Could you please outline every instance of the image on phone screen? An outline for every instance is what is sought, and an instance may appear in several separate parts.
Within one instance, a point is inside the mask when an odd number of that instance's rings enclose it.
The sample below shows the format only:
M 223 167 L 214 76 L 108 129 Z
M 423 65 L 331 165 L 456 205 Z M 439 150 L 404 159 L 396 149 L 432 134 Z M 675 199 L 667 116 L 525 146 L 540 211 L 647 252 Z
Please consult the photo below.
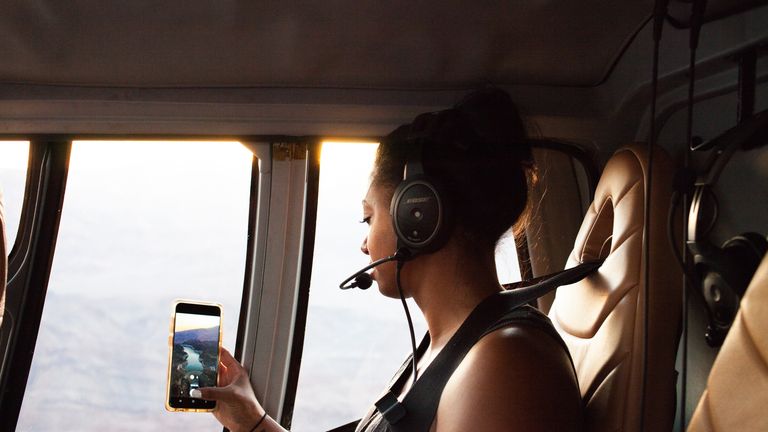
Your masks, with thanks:
M 216 386 L 217 380 L 219 357 L 219 343 L 221 319 L 221 311 L 218 306 L 187 303 L 178 303 L 175 308 L 174 318 L 168 393 L 170 407 L 180 409 L 211 409 L 215 408 L 215 402 L 193 397 L 192 391 L 199 388 Z

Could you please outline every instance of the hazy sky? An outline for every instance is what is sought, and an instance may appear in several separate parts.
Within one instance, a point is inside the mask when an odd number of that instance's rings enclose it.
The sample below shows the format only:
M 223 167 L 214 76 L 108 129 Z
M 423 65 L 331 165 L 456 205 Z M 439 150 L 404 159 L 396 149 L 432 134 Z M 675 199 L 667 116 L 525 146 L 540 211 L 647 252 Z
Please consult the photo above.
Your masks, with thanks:
M 204 315 L 181 313 L 177 313 L 175 321 L 175 331 L 179 332 L 192 329 L 205 329 L 219 326 L 219 317 L 217 316 Z
M 0 196 L 2 196 L 5 213 L 6 233 L 9 252 L 16 237 L 20 216 L 28 157 L 29 146 L 27 142 L 17 141 L 7 141 L 5 142 L 0 142 Z

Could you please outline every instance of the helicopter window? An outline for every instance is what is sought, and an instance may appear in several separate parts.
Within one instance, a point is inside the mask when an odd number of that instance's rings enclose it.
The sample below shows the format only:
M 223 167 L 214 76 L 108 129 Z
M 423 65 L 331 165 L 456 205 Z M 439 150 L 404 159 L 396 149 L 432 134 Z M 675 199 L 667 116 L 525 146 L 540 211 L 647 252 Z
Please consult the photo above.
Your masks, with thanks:
M 514 237 L 510 231 L 501 238 L 497 245 L 495 260 L 500 284 L 507 284 L 520 281 L 522 279 L 518 259 L 517 249 Z
M 181 415 L 165 411 L 168 335 L 172 301 L 177 298 L 214 301 L 223 304 L 224 346 L 234 348 L 243 287 L 245 264 L 250 186 L 253 154 L 237 142 L 110 142 L 74 141 L 58 239 L 37 343 L 17 428 L 26 431 L 65 430 L 94 431 L 107 429 L 117 431 L 181 429 L 196 431 L 222 429 L 213 416 Z
M 367 290 L 341 291 L 338 287 L 342 279 L 368 263 L 370 258 L 360 253 L 360 246 L 367 233 L 367 225 L 355 223 L 362 219 L 361 199 L 365 196 L 377 144 L 324 142 L 322 148 L 314 256 L 301 369 L 297 386 L 292 425 L 293 431 L 328 430 L 362 416 L 411 350 L 408 329 L 400 301 L 383 297 L 374 286 Z M 504 283 L 521 280 L 513 238 L 510 234 L 504 238 L 497 251 L 500 281 Z M 426 325 L 415 304 L 408 300 L 418 340 L 426 332 Z
M 24 196 L 28 162 L 29 142 L 25 141 L 1 141 L 0 146 L 0 189 L 5 215 L 7 243 L 7 248 L 9 255 L 15 242 L 20 220 L 22 204 Z

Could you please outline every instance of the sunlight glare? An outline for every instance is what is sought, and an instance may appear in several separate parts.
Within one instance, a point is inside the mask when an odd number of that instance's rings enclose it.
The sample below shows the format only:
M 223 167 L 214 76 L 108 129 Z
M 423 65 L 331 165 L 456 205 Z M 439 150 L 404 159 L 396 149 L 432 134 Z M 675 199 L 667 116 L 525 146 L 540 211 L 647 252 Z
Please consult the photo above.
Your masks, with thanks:
M 326 141 L 322 143 L 321 154 L 321 174 L 325 182 L 336 184 L 342 184 L 348 180 L 348 172 L 352 169 L 356 170 L 360 167 L 369 167 L 368 172 L 373 166 L 375 155 L 375 151 L 379 143 L 363 142 L 346 142 Z M 366 192 L 363 189 L 361 196 Z M 367 181 L 364 186 L 367 188 Z
M 180 159 L 190 163 L 201 162 L 214 165 L 226 165 L 235 160 L 252 159 L 253 153 L 243 145 L 232 145 L 236 142 L 227 141 L 88 141 L 74 141 L 70 161 L 82 166 L 99 170 L 110 170 L 116 167 L 134 166 L 146 159 L 149 154 L 155 162 L 178 163 Z
M 9 169 L 18 169 L 21 167 L 26 168 L 28 164 L 29 148 L 29 141 L 0 141 L 0 168 Z

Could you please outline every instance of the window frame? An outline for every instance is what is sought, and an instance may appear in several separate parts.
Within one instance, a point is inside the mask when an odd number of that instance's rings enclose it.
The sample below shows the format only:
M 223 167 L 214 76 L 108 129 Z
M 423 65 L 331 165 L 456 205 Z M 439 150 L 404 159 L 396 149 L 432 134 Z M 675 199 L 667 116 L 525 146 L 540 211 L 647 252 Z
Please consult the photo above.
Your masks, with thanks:
M 257 208 L 264 191 L 261 184 L 263 163 L 271 164 L 271 150 L 264 152 L 254 148 L 253 143 L 271 142 L 272 137 L 231 136 L 121 135 L 35 135 L 0 136 L 2 140 L 10 139 L 30 141 L 29 162 L 17 239 L 9 257 L 8 282 L 6 290 L 6 315 L 0 338 L 0 430 L 15 430 L 23 401 L 43 311 L 65 196 L 70 154 L 73 142 L 78 140 L 191 141 L 238 141 L 255 152 L 251 172 L 248 225 L 244 280 L 235 351 L 236 358 L 241 358 L 245 339 L 245 324 L 254 311 L 258 311 L 262 297 L 255 298 L 252 264 L 258 251 L 258 226 L 269 221 L 258 219 Z
M 250 235 L 256 239 L 255 253 L 250 259 L 250 284 L 249 314 L 246 320 L 242 352 L 242 364 L 248 372 L 257 396 L 266 410 L 285 427 L 290 427 L 302 351 L 312 262 L 317 193 L 316 183 L 320 173 L 316 171 L 319 164 L 319 140 L 313 137 L 292 140 L 282 137 L 279 142 L 243 142 L 259 157 L 260 165 L 259 175 L 260 187 L 257 209 L 256 231 Z
M 285 396 L 283 400 L 283 410 L 280 423 L 290 430 L 292 425 L 292 420 L 302 359 L 308 310 L 315 241 L 318 202 L 319 196 L 320 160 L 322 141 L 315 140 L 308 143 L 307 156 L 307 173 L 305 198 L 302 254 L 300 263 L 296 317 L 294 321 L 295 329 L 290 350 L 290 359 Z
M 8 283 L 6 289 L 6 319 L 10 318 L 11 324 L 4 324 L 0 339 L 0 349 L 4 353 L 0 369 L 0 430 L 15 430 L 26 386 L 39 329 L 56 243 L 68 172 L 68 162 L 71 149 L 71 141 L 62 139 L 30 138 L 29 166 L 17 239 L 9 260 Z

